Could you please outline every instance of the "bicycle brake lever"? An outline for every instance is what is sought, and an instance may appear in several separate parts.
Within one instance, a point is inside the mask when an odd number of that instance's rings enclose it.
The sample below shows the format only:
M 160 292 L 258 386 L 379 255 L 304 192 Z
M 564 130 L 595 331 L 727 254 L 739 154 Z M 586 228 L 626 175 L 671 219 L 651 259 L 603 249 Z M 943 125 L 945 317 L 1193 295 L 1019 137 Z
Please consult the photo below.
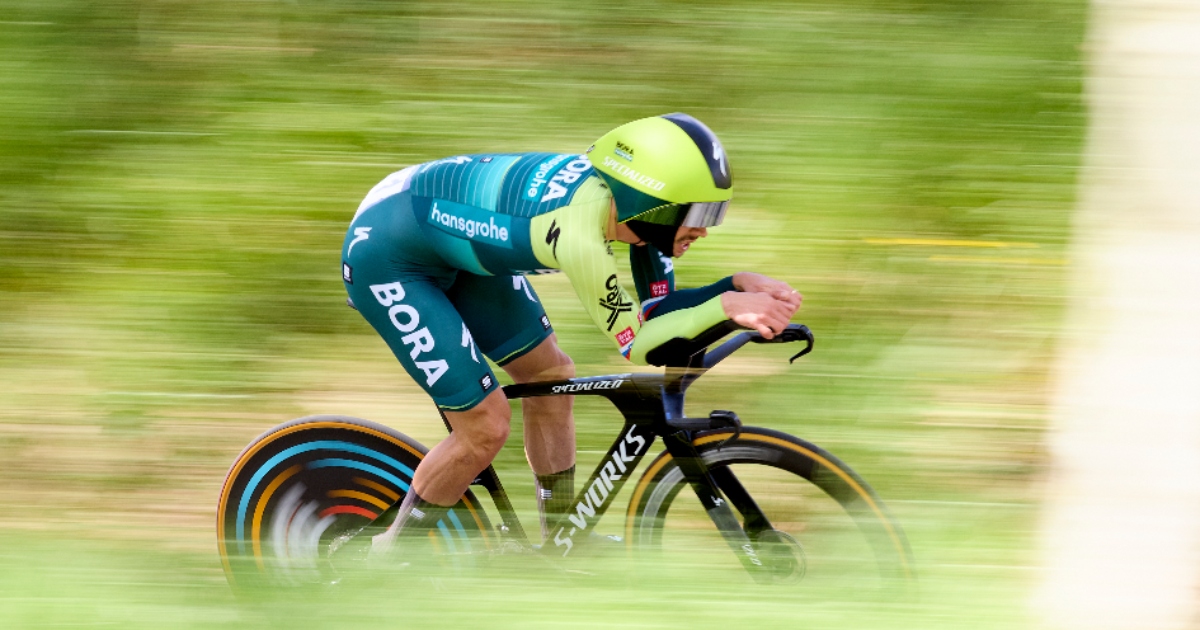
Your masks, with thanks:
M 794 362 L 797 359 L 812 351 L 815 341 L 814 336 L 809 328 L 803 325 L 799 325 L 794 328 L 790 326 L 784 332 L 791 335 L 792 340 L 798 341 L 802 339 L 806 341 L 806 347 L 798 353 L 789 359 L 789 364 Z

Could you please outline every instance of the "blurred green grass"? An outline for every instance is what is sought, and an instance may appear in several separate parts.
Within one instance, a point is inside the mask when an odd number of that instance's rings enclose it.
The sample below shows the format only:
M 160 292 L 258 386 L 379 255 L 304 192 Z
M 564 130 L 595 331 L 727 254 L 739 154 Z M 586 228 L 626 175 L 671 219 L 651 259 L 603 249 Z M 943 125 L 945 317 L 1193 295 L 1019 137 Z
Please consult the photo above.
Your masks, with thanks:
M 746 421 L 796 433 L 835 452 L 873 482 L 907 527 L 928 585 L 925 604 L 868 614 L 849 604 L 803 598 L 736 609 L 770 625 L 800 616 L 818 625 L 946 625 L 967 618 L 1001 627 L 1020 626 L 1022 587 L 1030 575 L 1046 386 L 1061 306 L 1071 208 L 1084 124 L 1080 51 L 1087 4 L 1077 1 L 617 2 L 584 6 L 506 2 L 236 1 L 126 0 L 112 3 L 11 1 L 0 24 L 0 373 L 0 460 L 11 488 L 0 496 L 0 579 L 14 587 L 0 609 L 20 627 L 74 623 L 96 609 L 122 627 L 198 614 L 196 624 L 264 622 L 233 609 L 215 561 L 213 506 L 225 469 L 245 442 L 277 422 L 308 413 L 347 413 L 390 424 L 430 444 L 442 434 L 437 417 L 362 320 L 344 306 L 336 256 L 352 210 L 373 183 L 404 165 L 462 152 L 583 149 L 607 129 L 635 117 L 686 110 L 720 133 L 737 174 L 736 207 L 726 224 L 678 263 L 681 282 L 694 286 L 746 268 L 782 277 L 806 294 L 801 318 L 818 334 L 817 352 L 788 368 L 779 349 L 752 348 L 712 373 L 693 394 L 692 409 L 735 408 Z M 646 592 L 630 597 L 618 578 L 602 578 L 564 596 L 553 578 L 529 574 L 503 589 L 485 581 L 455 583 L 512 625 L 529 615 L 539 589 L 591 611 L 603 601 L 669 627 Z M 583 317 L 564 278 L 534 279 L 564 345 L 585 373 L 625 371 L 606 342 Z M 580 403 L 581 468 L 609 443 L 616 421 L 603 404 Z M 497 463 L 528 510 L 531 493 L 517 432 Z M 551 602 L 549 611 L 584 625 L 616 625 Z M 334 619 L 335 612 L 300 604 L 286 614 Z M 665 567 L 662 579 L 675 587 L 686 568 Z M 726 616 L 695 614 L 698 625 L 725 623 Z M 430 594 L 428 617 L 449 600 Z M 720 602 L 694 600 L 700 611 L 714 611 Z M 756 602 L 746 584 L 731 591 Z

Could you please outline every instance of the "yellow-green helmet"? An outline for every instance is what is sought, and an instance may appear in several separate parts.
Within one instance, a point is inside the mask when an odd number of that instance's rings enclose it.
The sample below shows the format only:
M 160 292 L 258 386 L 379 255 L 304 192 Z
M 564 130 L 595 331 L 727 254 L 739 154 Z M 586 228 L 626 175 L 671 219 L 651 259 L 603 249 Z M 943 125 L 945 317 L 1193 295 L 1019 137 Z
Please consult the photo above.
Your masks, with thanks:
M 588 157 L 596 171 L 608 185 L 614 197 L 619 223 L 633 220 L 664 225 L 695 227 L 715 226 L 722 222 L 733 192 L 731 172 L 722 145 L 714 133 L 700 121 L 686 114 L 675 113 L 632 121 L 602 136 L 588 151 Z

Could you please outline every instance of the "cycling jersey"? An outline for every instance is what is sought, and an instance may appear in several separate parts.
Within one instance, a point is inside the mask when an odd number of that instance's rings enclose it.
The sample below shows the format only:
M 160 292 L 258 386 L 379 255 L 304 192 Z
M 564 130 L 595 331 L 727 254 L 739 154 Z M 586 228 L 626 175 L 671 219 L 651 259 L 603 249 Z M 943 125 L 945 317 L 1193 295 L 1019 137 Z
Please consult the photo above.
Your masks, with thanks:
M 672 337 L 693 335 L 725 318 L 718 295 L 733 288 L 730 278 L 701 289 L 675 290 L 672 258 L 649 245 L 630 247 L 630 261 L 639 300 L 636 304 L 619 281 L 611 244 L 606 240 L 611 194 L 584 155 L 527 153 L 456 156 L 404 169 L 385 178 L 363 199 L 347 233 L 342 252 L 344 285 L 361 314 L 376 328 L 408 371 L 444 409 L 461 410 L 475 405 L 495 387 L 494 376 L 475 348 L 502 366 L 532 349 L 552 332 L 547 317 L 524 274 L 564 271 L 590 317 L 626 358 L 644 365 L 646 352 Z

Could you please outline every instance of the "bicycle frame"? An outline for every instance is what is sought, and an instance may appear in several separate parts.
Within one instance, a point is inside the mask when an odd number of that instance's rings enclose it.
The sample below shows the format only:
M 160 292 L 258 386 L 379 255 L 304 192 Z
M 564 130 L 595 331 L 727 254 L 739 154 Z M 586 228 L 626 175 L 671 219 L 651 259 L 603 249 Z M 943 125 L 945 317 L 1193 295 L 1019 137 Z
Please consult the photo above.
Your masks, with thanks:
M 815 339 L 807 327 L 794 324 L 770 341 L 757 333 L 743 332 L 710 351 L 706 347 L 734 329 L 727 323 L 713 327 L 693 340 L 675 339 L 651 353 L 650 362 L 668 366 L 665 374 L 636 374 L 630 373 L 511 385 L 502 388 L 509 399 L 566 395 L 592 395 L 605 397 L 624 415 L 624 427 L 575 497 L 571 509 L 550 528 L 551 535 L 541 546 L 541 553 L 569 556 L 579 536 L 587 537 L 651 447 L 656 437 L 661 437 L 713 522 L 747 570 L 754 574 L 762 567 L 752 543 L 757 534 L 772 526 L 733 473 L 726 468 L 710 470 L 691 443 L 697 431 L 724 428 L 741 429 L 740 419 L 730 411 L 714 411 L 706 418 L 688 418 L 683 414 L 686 389 L 709 369 L 747 343 L 782 343 L 805 340 L 808 346 L 791 360 L 811 351 Z M 531 545 L 494 468 L 490 466 L 472 483 L 487 488 L 500 514 L 499 533 L 525 546 Z M 745 520 L 745 528 L 722 495 L 722 491 Z

